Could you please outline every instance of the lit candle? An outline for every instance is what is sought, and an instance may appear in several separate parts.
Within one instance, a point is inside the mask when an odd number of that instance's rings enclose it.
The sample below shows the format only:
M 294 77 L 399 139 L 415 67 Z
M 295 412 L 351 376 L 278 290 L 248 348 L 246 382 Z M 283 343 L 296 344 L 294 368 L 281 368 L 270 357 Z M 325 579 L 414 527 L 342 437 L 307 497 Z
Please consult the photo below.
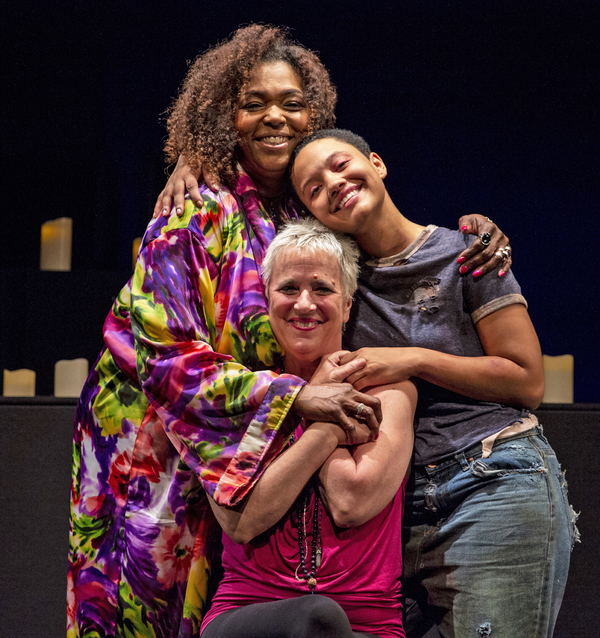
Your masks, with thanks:
M 35 371 L 28 369 L 22 369 L 11 371 L 4 369 L 3 378 L 3 396 L 16 397 L 35 397 L 35 392 L 36 375 Z
M 543 355 L 543 359 L 545 382 L 545 390 L 542 402 L 547 403 L 573 403 L 574 399 L 574 355 L 566 354 L 557 356 Z
M 133 268 L 135 268 L 135 266 L 137 258 L 142 241 L 143 237 L 137 237 L 133 240 L 132 253 L 132 258 Z
M 87 378 L 89 370 L 89 364 L 87 359 L 83 358 L 79 358 L 72 360 L 58 360 L 55 365 L 54 386 L 54 396 L 59 397 L 78 397 Z
M 42 224 L 41 231 L 41 242 L 40 269 L 47 271 L 71 271 L 71 265 L 72 223 L 72 219 L 67 217 L 63 217 L 54 220 L 50 220 Z

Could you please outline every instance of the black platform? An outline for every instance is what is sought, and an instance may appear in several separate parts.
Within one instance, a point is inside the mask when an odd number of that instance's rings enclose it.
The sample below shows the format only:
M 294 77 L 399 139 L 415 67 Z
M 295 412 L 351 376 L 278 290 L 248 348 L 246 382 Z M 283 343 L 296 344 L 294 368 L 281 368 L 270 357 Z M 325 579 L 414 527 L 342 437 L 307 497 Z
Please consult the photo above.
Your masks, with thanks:
M 33 399 L 0 398 L 0 548 L 1 552 L 0 585 L 0 638 L 64 638 L 66 622 L 66 583 L 72 428 L 75 400 L 37 397 Z M 600 534 L 597 523 L 600 519 L 600 405 L 571 405 L 545 405 L 536 412 L 567 473 L 571 503 L 582 513 L 578 523 L 583 540 L 573 551 L 570 577 L 554 638 L 596 638 L 599 634 L 596 608 L 600 595 Z

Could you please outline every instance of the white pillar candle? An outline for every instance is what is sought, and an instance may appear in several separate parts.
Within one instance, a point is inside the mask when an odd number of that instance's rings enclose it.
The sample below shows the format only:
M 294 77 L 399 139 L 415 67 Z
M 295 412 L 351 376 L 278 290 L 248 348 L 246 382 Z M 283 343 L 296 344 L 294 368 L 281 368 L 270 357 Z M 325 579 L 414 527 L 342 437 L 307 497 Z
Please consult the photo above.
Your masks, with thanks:
M 3 376 L 3 396 L 14 397 L 34 397 L 35 393 L 36 375 L 35 371 L 28 369 L 20 369 L 12 371 L 4 369 Z
M 71 271 L 72 222 L 72 219 L 68 217 L 63 217 L 54 220 L 50 220 L 42 224 L 41 231 L 41 239 L 40 270 L 51 271 Z
M 543 355 L 544 372 L 545 380 L 545 391 L 542 401 L 545 403 L 573 403 L 574 399 L 574 355 L 566 354 L 557 356 Z
M 87 359 L 83 358 L 79 358 L 72 360 L 58 360 L 55 365 L 54 386 L 54 396 L 59 397 L 78 397 L 87 378 L 89 370 L 89 364 Z

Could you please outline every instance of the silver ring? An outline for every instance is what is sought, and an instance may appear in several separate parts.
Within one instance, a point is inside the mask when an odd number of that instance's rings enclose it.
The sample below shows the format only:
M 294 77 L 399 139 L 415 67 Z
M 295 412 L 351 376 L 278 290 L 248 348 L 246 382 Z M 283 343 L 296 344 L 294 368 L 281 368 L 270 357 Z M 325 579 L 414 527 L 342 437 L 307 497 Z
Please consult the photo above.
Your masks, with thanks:
M 501 249 L 498 249 L 495 254 L 497 257 L 501 257 L 504 261 L 510 257 L 511 252 L 509 247 L 508 246 Z
M 479 237 L 481 241 L 482 244 L 487 247 L 490 244 L 491 240 L 491 234 L 487 232 L 482 232 Z
M 360 403 L 357 408 L 356 413 L 358 415 L 360 415 L 363 411 L 365 409 L 365 405 L 362 403 Z

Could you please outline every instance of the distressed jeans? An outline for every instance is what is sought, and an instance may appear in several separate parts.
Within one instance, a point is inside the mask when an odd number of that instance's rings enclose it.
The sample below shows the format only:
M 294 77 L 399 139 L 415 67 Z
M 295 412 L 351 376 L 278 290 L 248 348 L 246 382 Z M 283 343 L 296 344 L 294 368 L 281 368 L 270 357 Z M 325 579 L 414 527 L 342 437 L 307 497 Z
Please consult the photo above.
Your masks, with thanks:
M 573 543 L 577 541 L 576 516 L 568 503 L 564 478 L 554 452 L 538 427 L 495 442 L 490 457 L 482 458 L 480 443 L 434 467 L 414 467 L 407 488 L 403 530 L 404 564 L 405 630 L 409 638 L 422 638 L 434 624 L 442 638 L 546 638 L 552 635 L 565 587 Z

